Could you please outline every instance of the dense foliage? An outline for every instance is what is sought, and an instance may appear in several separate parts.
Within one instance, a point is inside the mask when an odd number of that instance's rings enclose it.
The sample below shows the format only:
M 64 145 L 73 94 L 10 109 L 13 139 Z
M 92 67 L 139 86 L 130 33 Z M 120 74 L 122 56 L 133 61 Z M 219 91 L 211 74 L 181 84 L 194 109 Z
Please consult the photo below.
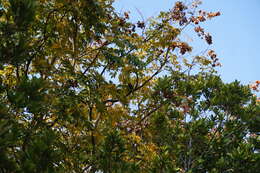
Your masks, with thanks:
M 201 27 L 201 23 L 221 14 L 198 10 L 199 1 L 186 5 L 181 2 L 176 2 L 174 7 L 166 12 L 161 12 L 158 17 L 147 21 L 130 22 L 128 12 L 119 15 L 112 6 L 113 0 L 0 0 L 0 7 L 0 173 L 39 173 L 102 172 L 106 173 L 135 172 L 167 173 L 174 172 L 222 173 L 241 172 L 255 173 L 260 167 L 260 105 L 249 86 L 242 85 L 237 81 L 230 83 L 224 83 L 214 69 L 220 65 L 215 52 L 209 49 L 203 54 L 194 56 L 190 45 L 184 39 L 182 34 L 185 29 L 192 30 L 208 45 L 212 44 L 212 36 Z M 260 82 L 252 86 L 255 91 Z

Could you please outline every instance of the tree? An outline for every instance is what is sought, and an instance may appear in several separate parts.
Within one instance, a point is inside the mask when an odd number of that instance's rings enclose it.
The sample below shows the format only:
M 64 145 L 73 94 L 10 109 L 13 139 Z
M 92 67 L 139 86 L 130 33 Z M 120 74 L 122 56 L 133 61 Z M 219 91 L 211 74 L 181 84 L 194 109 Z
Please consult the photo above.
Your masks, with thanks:
M 0 12 L 0 88 L 0 172 L 6 173 L 13 172 L 105 172 L 165 172 L 256 172 L 260 165 L 259 145 L 260 119 L 260 105 L 249 86 L 242 85 L 237 81 L 225 84 L 217 74 L 215 68 L 220 65 L 214 50 L 208 50 L 206 54 L 192 56 L 192 47 L 182 39 L 182 33 L 185 28 L 192 28 L 208 45 L 212 44 L 212 37 L 199 24 L 221 14 L 217 13 L 198 10 L 198 0 L 188 5 L 178 1 L 172 9 L 147 22 L 141 21 L 134 23 L 130 22 L 128 13 L 120 14 L 115 11 L 110 0 L 2 0 Z M 252 88 L 257 90 L 258 82 Z

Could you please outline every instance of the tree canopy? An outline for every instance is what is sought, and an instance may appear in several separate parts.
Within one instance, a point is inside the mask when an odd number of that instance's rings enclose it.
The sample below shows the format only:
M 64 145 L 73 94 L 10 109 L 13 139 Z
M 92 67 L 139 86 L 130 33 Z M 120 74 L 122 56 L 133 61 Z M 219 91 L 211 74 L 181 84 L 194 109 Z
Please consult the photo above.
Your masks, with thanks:
M 250 85 L 243 85 L 238 81 L 227 83 L 222 81 L 215 68 L 220 66 L 217 54 L 209 48 L 199 55 L 194 55 L 192 46 L 183 38 L 183 31 L 195 32 L 209 47 L 213 42 L 212 37 L 203 27 L 205 22 L 221 14 L 218 12 L 208 12 L 199 9 L 200 1 L 195 1 L 188 4 L 178 1 L 173 8 L 148 21 L 131 22 L 129 12 L 119 13 L 113 8 L 113 0 L 0 0 L 0 172 L 7 173 L 72 173 L 95 173 L 99 172 L 110 173 L 133 172 L 167 173 L 202 172 L 219 173 L 240 172 L 257 173 L 260 167 L 260 105 L 256 95 L 260 82 Z

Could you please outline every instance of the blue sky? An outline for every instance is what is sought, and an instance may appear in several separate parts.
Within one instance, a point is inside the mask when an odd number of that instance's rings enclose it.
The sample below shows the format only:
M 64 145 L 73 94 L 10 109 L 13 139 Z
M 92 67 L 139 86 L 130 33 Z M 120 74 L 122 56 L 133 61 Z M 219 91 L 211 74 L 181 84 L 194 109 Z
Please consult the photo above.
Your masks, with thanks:
M 221 16 L 209 21 L 205 25 L 206 29 L 213 37 L 213 45 L 212 47 L 218 55 L 223 66 L 219 68 L 219 72 L 224 80 L 228 82 L 234 81 L 236 79 L 241 81 L 242 83 L 247 84 L 256 80 L 260 80 L 260 46 L 259 42 L 260 38 L 260 0 L 203 0 L 203 3 L 200 8 L 207 11 L 220 11 L 222 15 Z M 119 12 L 127 11 L 131 11 L 131 17 L 135 20 L 142 20 L 142 18 L 147 19 L 152 16 L 156 16 L 161 11 L 171 9 L 175 1 L 176 0 L 116 0 L 115 7 Z M 193 33 L 187 31 L 186 35 L 193 37 Z M 197 42 L 192 43 L 197 45 Z

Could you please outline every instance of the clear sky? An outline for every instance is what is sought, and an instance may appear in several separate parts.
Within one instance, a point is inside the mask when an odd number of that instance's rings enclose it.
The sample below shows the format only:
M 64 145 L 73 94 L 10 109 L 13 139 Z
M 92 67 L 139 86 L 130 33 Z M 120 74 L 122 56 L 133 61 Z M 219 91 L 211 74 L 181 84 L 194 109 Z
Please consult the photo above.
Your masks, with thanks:
M 220 11 L 222 15 L 221 16 L 207 22 L 205 26 L 207 31 L 210 32 L 213 37 L 213 45 L 212 47 L 218 55 L 223 66 L 219 68 L 219 72 L 225 81 L 230 82 L 236 79 L 241 81 L 242 83 L 247 84 L 256 80 L 260 80 L 260 4 L 260 0 L 203 0 L 202 9 L 208 11 Z M 131 11 L 131 17 L 135 20 L 142 20 L 140 12 L 145 20 L 152 16 L 156 16 L 161 11 L 171 9 L 176 0 L 116 0 L 114 7 L 120 12 L 127 11 Z M 187 33 L 188 36 L 191 33 Z

